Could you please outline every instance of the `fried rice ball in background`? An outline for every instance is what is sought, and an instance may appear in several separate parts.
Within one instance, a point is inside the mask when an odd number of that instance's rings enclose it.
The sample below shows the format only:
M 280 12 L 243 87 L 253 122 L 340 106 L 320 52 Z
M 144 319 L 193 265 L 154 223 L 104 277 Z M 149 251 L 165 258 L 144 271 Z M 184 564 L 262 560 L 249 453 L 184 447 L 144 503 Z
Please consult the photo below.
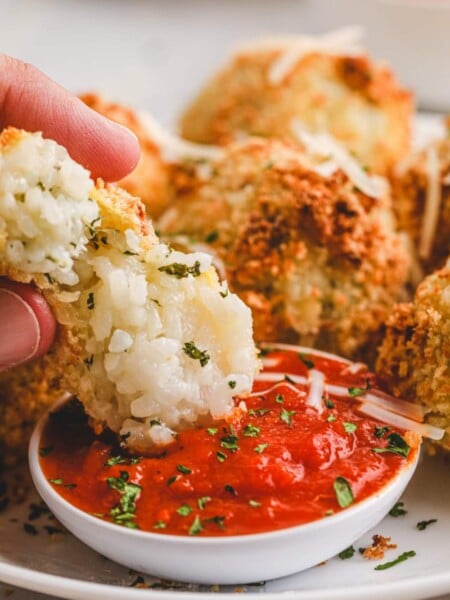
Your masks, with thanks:
M 394 206 L 400 228 L 408 233 L 411 239 L 412 250 L 424 272 L 428 273 L 444 265 L 450 252 L 450 138 L 445 138 L 431 143 L 424 148 L 414 153 L 405 161 L 395 169 L 391 181 L 393 190 Z
M 352 36 L 343 31 L 316 38 L 277 38 L 247 46 L 234 54 L 229 63 L 209 81 L 183 115 L 180 122 L 181 135 L 191 141 L 223 145 L 247 135 L 295 139 L 291 126 L 293 119 L 298 119 L 313 132 L 328 131 L 359 159 L 362 164 L 377 173 L 387 174 L 395 163 L 403 159 L 410 149 L 413 103 L 411 94 L 400 86 L 391 70 L 385 65 L 375 63 L 361 51 Z
M 442 440 L 435 443 L 445 450 L 450 451 L 450 375 L 449 371 L 450 357 L 450 262 L 443 268 L 425 278 L 416 290 L 414 301 L 397 305 L 386 323 L 386 333 L 380 349 L 376 365 L 377 374 L 388 390 L 396 396 L 421 404 L 425 409 L 427 422 L 445 430 L 446 434 Z
M 353 180 L 341 169 L 331 168 L 330 160 L 320 163 L 294 145 L 275 140 L 249 138 L 225 148 L 223 156 L 213 161 L 189 161 L 174 167 L 172 178 L 174 198 L 169 209 L 162 217 L 157 225 L 163 239 L 198 249 L 208 246 L 225 273 L 230 286 L 252 309 L 256 340 L 296 342 L 317 347 L 352 358 L 373 360 L 381 325 L 389 315 L 393 303 L 401 297 L 409 266 L 409 259 L 401 237 L 395 230 L 386 186 L 379 186 L 380 199 L 361 191 L 363 186 L 370 194 L 378 181 L 370 177 L 349 157 L 342 163 L 353 176 Z
M 140 143 L 141 153 L 140 159 L 134 171 L 117 183 L 123 188 L 133 195 L 139 198 L 145 204 L 147 214 L 152 218 L 158 217 L 167 206 L 168 199 L 167 192 L 167 167 L 159 148 L 141 122 L 135 111 L 121 104 L 109 102 L 97 94 L 87 93 L 80 96 L 81 100 L 91 108 L 106 117 L 126 127 L 135 133 Z

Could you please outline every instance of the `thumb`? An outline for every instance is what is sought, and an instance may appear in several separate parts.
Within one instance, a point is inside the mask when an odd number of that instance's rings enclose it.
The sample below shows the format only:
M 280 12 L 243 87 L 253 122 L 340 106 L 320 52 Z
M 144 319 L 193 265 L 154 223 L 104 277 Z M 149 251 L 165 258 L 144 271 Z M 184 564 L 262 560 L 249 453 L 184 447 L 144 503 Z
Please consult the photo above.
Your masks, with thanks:
M 0 372 L 38 357 L 47 351 L 53 341 L 56 330 L 56 322 L 47 304 L 41 294 L 30 286 L 11 282 L 0 278 Z

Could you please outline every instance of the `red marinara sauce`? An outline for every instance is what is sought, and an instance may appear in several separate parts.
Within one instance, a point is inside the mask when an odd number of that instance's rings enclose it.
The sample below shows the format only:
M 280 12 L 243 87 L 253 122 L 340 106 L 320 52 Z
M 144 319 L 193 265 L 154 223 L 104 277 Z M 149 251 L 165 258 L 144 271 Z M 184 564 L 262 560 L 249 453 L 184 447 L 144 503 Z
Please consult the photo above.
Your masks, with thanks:
M 315 353 L 300 354 L 293 350 L 265 351 L 263 377 L 255 382 L 253 393 L 247 398 L 236 398 L 236 404 L 245 402 L 247 410 L 236 410 L 229 420 L 216 422 L 211 426 L 181 431 L 174 442 L 158 457 L 131 457 L 124 454 L 112 433 L 97 436 L 90 430 L 85 415 L 67 405 L 52 415 L 41 441 L 41 468 L 56 491 L 74 506 L 92 515 L 128 527 L 165 534 L 213 536 L 241 535 L 280 529 L 309 522 L 337 513 L 377 492 L 395 476 L 407 461 L 414 460 L 420 441 L 417 437 L 364 416 L 358 409 L 363 394 L 369 389 L 376 393 L 375 376 L 364 367 Z M 344 396 L 321 391 L 322 413 L 310 406 L 312 370 L 324 373 L 325 383 L 343 387 Z M 292 384 L 293 378 L 304 382 Z

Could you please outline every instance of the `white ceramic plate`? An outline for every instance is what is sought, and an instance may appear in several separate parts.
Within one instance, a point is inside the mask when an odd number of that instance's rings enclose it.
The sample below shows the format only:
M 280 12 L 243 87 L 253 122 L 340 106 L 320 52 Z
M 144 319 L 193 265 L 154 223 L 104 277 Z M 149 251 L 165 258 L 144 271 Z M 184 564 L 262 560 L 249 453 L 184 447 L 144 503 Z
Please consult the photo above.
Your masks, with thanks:
M 167 600 L 216 599 L 244 591 L 246 598 L 261 598 L 260 593 L 268 600 L 352 600 L 390 598 L 398 600 L 416 600 L 450 593 L 450 468 L 443 460 L 425 458 L 419 466 L 418 470 L 403 499 L 409 514 L 396 518 L 388 517 L 355 544 L 355 548 L 368 545 L 374 533 L 390 536 L 399 548 L 387 552 L 382 562 L 390 561 L 404 551 L 415 550 L 416 556 L 386 571 L 375 571 L 373 567 L 381 561 L 367 561 L 357 553 L 349 560 L 335 558 L 320 566 L 314 567 L 303 573 L 257 585 L 219 587 L 171 584 L 144 576 L 148 589 L 137 589 L 130 586 L 139 576 L 95 553 L 67 533 L 49 536 L 44 526 L 56 524 L 45 514 L 35 520 L 29 521 L 29 503 L 38 501 L 36 494 L 31 495 L 25 503 L 10 508 L 0 514 L 0 580 L 6 583 L 60 597 L 81 600 L 141 600 L 152 599 Z M 434 518 L 439 520 L 423 531 L 416 530 L 416 522 Z M 24 522 L 31 522 L 39 534 L 33 535 L 24 531 Z

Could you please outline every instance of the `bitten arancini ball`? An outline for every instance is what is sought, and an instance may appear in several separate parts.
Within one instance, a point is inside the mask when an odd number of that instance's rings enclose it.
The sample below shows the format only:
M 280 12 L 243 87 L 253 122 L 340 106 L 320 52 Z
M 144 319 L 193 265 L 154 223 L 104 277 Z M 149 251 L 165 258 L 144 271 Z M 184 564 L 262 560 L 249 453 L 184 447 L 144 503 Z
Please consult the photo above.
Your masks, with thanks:
M 386 324 L 386 333 L 380 349 L 376 365 L 377 374 L 388 390 L 396 396 L 422 405 L 426 412 L 426 421 L 445 430 L 446 434 L 442 440 L 434 443 L 450 452 L 450 375 L 449 371 L 450 357 L 450 263 L 442 268 L 425 278 L 416 290 L 414 301 L 410 303 L 399 304 L 394 309 Z
M 269 43 L 250 45 L 234 54 L 229 63 L 208 82 L 182 116 L 180 126 L 182 136 L 191 141 L 222 145 L 247 135 L 296 140 L 291 123 L 297 119 L 312 132 L 328 131 L 359 159 L 363 165 L 380 174 L 387 174 L 393 166 L 409 152 L 413 104 L 411 94 L 399 85 L 390 69 L 385 65 L 375 63 L 366 55 L 351 48 L 347 53 L 345 47 L 327 50 L 305 43 L 302 38 L 274 39 Z
M 137 137 L 140 145 L 141 153 L 139 161 L 133 172 L 117 183 L 131 194 L 139 198 L 145 204 L 147 214 L 152 218 L 158 217 L 167 206 L 168 198 L 167 194 L 168 176 L 166 164 L 157 145 L 141 122 L 135 111 L 124 105 L 107 101 L 99 95 L 92 93 L 79 96 L 81 100 L 91 108 L 104 116 L 130 129 Z
M 226 147 L 222 157 L 210 162 L 186 162 L 175 167 L 172 180 L 175 190 L 171 207 L 159 220 L 158 229 L 166 240 L 193 248 L 208 246 L 224 269 L 230 286 L 252 309 L 256 340 L 261 341 L 285 341 L 314 346 L 350 357 L 372 358 L 380 328 L 395 301 L 401 296 L 408 271 L 409 260 L 401 237 L 394 230 L 389 200 L 386 195 L 376 198 L 361 191 L 363 186 L 370 194 L 379 182 L 369 177 L 347 155 L 348 173 L 356 170 L 358 185 L 326 158 L 321 164 L 297 147 L 279 141 L 254 138 Z
M 413 154 L 401 165 L 395 170 L 392 178 L 394 206 L 400 228 L 408 233 L 412 242 L 412 247 L 422 268 L 428 273 L 444 265 L 450 252 L 450 138 L 445 138 L 431 143 L 426 147 Z

